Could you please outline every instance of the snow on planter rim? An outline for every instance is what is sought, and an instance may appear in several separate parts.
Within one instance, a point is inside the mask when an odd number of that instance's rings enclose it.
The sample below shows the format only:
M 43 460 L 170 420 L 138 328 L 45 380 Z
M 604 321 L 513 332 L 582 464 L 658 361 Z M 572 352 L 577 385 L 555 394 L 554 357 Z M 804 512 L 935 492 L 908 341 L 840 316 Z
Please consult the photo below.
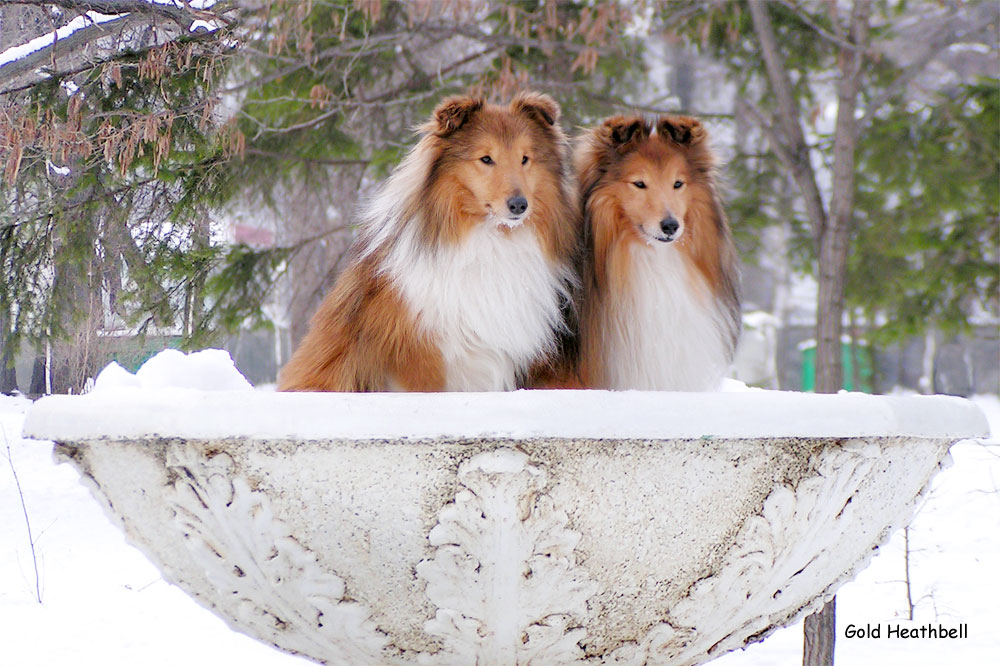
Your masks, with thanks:
M 834 395 L 756 390 L 737 393 L 705 393 L 574 391 L 519 391 L 504 393 L 369 394 L 275 393 L 164 388 L 108 391 L 81 396 L 52 396 L 39 400 L 29 412 L 24 428 L 25 437 L 61 441 L 96 439 L 145 439 L 168 437 L 203 439 L 239 438 L 280 440 L 496 438 L 655 439 L 805 437 L 821 438 L 842 437 L 905 436 L 958 439 L 988 435 L 989 428 L 982 412 L 971 401 L 951 396 L 875 396 L 851 392 Z

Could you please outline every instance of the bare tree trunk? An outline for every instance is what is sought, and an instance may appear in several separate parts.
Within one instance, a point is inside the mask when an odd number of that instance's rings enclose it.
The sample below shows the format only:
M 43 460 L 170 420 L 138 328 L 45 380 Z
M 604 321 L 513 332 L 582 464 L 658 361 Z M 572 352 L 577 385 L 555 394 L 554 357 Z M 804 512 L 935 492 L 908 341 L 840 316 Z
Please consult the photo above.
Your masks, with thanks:
M 18 390 L 13 346 L 10 333 L 11 328 L 8 323 L 7 313 L 0 309 L 0 394 L 9 394 Z
M 856 155 L 858 133 L 856 112 L 868 39 L 870 7 L 869 0 L 856 0 L 851 8 L 850 27 L 850 42 L 859 47 L 853 50 L 841 47 L 838 57 L 837 99 L 838 105 L 834 139 L 834 168 L 830 215 L 819 231 L 819 288 L 817 314 L 816 393 L 836 393 L 843 385 L 841 345 L 845 279 L 849 241 L 853 225 Z M 806 618 L 804 626 L 803 666 L 833 666 L 836 629 L 834 598 L 818 613 Z M 837 27 L 840 23 L 834 15 L 832 23 Z
M 851 23 L 851 42 L 863 48 L 852 50 L 841 48 L 838 58 L 839 73 L 837 87 L 838 106 L 834 139 L 834 167 L 831 206 L 831 213 L 819 234 L 819 290 L 817 318 L 816 392 L 834 393 L 843 386 L 841 354 L 842 320 L 844 308 L 844 287 L 849 241 L 853 223 L 855 184 L 855 156 L 858 134 L 856 112 L 864 62 L 863 49 L 868 43 L 869 0 L 857 0 L 852 8 Z
M 936 330 L 930 328 L 925 332 L 924 341 L 924 345 L 922 357 L 922 373 L 918 382 L 918 386 L 921 393 L 928 394 L 933 394 L 936 392 L 935 377 L 936 370 L 935 365 L 935 361 L 937 353 L 937 337 Z
M 750 0 L 748 6 L 764 60 L 769 83 L 777 101 L 774 124 L 768 123 L 756 113 L 758 123 L 762 124 L 776 153 L 788 169 L 800 191 L 808 214 L 818 235 L 826 223 L 826 213 L 810 158 L 810 153 L 801 124 L 800 111 L 793 96 L 791 79 L 780 52 L 766 4 L 761 0 Z
M 803 661 L 804 666 L 817 666 L 824 664 L 832 666 L 834 662 L 834 655 L 836 628 L 836 598 L 834 597 L 819 611 L 807 617 L 804 624 Z
M 196 329 L 200 324 L 203 311 L 204 299 L 203 292 L 207 278 L 204 272 L 200 272 L 191 279 L 185 290 L 184 299 L 185 297 L 183 316 L 183 335 L 185 341 L 189 340 L 195 335 Z M 195 249 L 202 252 L 210 246 L 210 235 L 209 222 L 207 216 L 194 225 L 192 241 Z
M 2 317 L 0 317 L 0 394 L 10 394 L 18 390 L 14 353 L 7 334 L 6 328 Z
M 359 191 L 364 168 L 354 171 L 330 172 L 330 186 L 312 192 L 301 190 L 290 192 L 290 196 L 277 212 L 280 220 L 278 242 L 284 245 L 293 245 L 307 238 L 319 238 L 290 259 L 289 288 L 283 303 L 287 309 L 291 347 L 295 349 L 308 330 L 311 318 L 348 260 L 352 236 L 348 223 L 355 212 L 350 204 L 340 203 L 351 201 L 351 194 Z
M 768 108 L 760 107 L 743 98 L 737 99 L 737 109 L 760 126 L 775 154 L 796 184 L 815 233 L 818 258 L 818 280 L 816 374 L 815 391 L 827 393 L 837 392 L 843 385 L 841 342 L 843 323 L 845 278 L 849 245 L 853 227 L 856 158 L 855 154 L 860 131 L 868 125 L 878 110 L 913 79 L 941 49 L 958 40 L 961 32 L 953 24 L 946 32 L 932 39 L 922 55 L 907 66 L 903 73 L 867 106 L 864 117 L 859 119 L 857 105 L 866 55 L 870 50 L 870 0 L 853 0 L 847 22 L 838 15 L 843 2 L 824 2 L 830 15 L 834 43 L 838 45 L 837 116 L 834 136 L 832 192 L 828 209 L 824 205 L 802 126 L 802 110 L 795 99 L 792 80 L 775 35 L 769 12 L 770 6 L 762 0 L 748 0 L 748 7 L 765 69 L 770 98 Z M 833 664 L 835 631 L 835 599 L 821 611 L 806 619 L 803 663 L 807 666 L 829 666 Z
M 862 380 L 862 357 L 863 349 L 861 345 L 862 336 L 857 321 L 855 310 L 852 307 L 849 311 L 850 360 L 851 364 L 851 381 L 854 391 L 863 391 Z
M 47 371 L 46 366 L 46 356 L 42 351 L 36 354 L 33 364 L 31 381 L 30 381 L 28 393 L 32 395 L 45 395 L 47 383 L 46 378 Z
M 4 344 L 2 353 L 0 353 L 0 393 L 5 394 L 10 394 L 19 390 L 14 363 L 14 357 L 9 345 Z

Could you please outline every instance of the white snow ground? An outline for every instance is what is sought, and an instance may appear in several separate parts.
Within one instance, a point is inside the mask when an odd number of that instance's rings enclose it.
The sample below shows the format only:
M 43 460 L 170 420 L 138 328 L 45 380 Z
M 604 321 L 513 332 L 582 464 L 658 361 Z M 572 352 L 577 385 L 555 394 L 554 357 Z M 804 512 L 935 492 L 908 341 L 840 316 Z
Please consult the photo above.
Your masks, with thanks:
M 52 464 L 50 443 L 20 439 L 21 426 L 30 402 L 24 398 L 0 395 L 0 665 L 9 666 L 164 664 L 272 666 L 312 663 L 274 650 L 234 631 L 179 590 L 163 581 L 154 567 L 124 539 L 68 466 Z M 907 616 L 902 532 L 894 536 L 862 574 L 838 593 L 838 635 L 836 659 L 838 666 L 866 664 L 986 664 L 1000 655 L 1000 464 L 1000 401 L 995 395 L 975 398 L 990 421 L 993 440 L 959 442 L 952 450 L 955 465 L 940 474 L 911 528 L 911 577 L 917 624 L 932 622 L 953 626 L 968 622 L 968 639 L 846 639 L 842 634 L 847 625 L 886 624 Z M 715 661 L 719 666 L 798 664 L 801 659 L 801 625 L 779 631 L 763 642 Z M 23 507 L 27 510 L 34 542 L 41 602 L 36 597 L 36 577 Z M 156 381 L 147 376 L 140 384 Z

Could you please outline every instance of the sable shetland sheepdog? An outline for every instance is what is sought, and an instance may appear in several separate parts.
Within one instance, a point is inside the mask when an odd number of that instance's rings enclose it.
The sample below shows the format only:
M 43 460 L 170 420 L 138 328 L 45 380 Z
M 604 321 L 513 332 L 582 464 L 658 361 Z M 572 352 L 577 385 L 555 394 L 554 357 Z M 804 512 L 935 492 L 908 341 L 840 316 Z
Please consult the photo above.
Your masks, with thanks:
M 366 208 L 354 259 L 314 316 L 309 332 L 279 376 L 279 390 L 290 391 L 489 391 L 515 389 L 530 367 L 553 355 L 576 279 L 572 267 L 579 230 L 579 210 L 570 166 L 569 143 L 557 123 L 560 109 L 550 97 L 535 93 L 522 93 L 506 106 L 491 105 L 476 97 L 455 97 L 444 100 L 421 129 L 423 136 Z
M 586 387 L 622 390 L 716 390 L 733 357 L 741 323 L 736 254 L 715 184 L 715 160 L 707 144 L 707 132 L 695 118 L 663 116 L 653 125 L 638 117 L 614 117 L 584 134 L 573 156 L 584 207 L 584 283 L 581 309 L 579 375 Z

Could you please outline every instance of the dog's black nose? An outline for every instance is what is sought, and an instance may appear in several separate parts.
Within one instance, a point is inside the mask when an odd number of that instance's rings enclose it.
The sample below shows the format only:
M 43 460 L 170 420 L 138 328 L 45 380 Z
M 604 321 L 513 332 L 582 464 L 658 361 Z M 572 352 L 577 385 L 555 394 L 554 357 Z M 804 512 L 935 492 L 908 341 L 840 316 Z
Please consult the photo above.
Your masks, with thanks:
M 660 225 L 663 232 L 667 237 L 672 237 L 678 230 L 680 225 L 672 215 L 660 221 Z
M 528 203 L 525 197 L 521 195 L 517 195 L 507 199 L 506 203 L 511 214 L 519 216 L 525 212 L 528 206 Z

